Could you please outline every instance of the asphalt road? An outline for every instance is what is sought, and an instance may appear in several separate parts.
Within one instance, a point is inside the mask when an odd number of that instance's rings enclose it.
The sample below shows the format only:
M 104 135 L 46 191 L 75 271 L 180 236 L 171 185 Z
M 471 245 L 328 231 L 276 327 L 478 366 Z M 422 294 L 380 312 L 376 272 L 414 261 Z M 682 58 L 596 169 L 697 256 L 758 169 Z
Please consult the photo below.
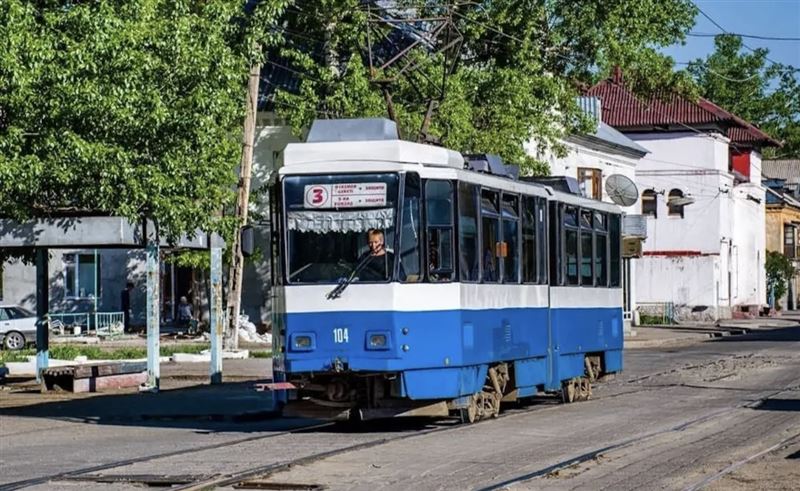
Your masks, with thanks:
M 282 420 L 239 421 L 187 418 L 143 420 L 132 418 L 61 418 L 55 408 L 0 409 L 0 490 L 3 485 L 143 456 L 175 452 L 179 454 L 83 474 L 83 480 L 30 481 L 30 489 L 105 489 L 109 484 L 92 480 L 101 475 L 116 481 L 123 476 L 161 476 L 176 482 L 269 466 L 342 449 L 348 450 L 273 473 L 265 479 L 273 484 L 323 485 L 328 489 L 615 489 L 766 489 L 796 489 L 800 473 L 800 326 L 726 338 L 673 348 L 628 350 L 625 357 L 625 372 L 615 380 L 596 387 L 593 400 L 564 406 L 546 398 L 496 419 L 469 426 L 412 422 L 373 425 L 357 433 L 331 426 L 303 433 L 283 434 L 286 429 L 303 422 Z M 114 482 L 115 490 L 127 485 Z

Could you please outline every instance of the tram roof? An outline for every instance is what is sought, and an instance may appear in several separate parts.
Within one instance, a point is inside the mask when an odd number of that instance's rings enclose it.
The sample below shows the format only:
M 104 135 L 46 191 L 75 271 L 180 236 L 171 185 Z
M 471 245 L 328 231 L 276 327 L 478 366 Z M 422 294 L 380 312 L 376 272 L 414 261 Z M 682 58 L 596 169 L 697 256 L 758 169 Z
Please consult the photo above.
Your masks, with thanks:
M 446 148 L 433 146 L 396 139 L 397 140 L 372 140 L 348 141 L 292 143 L 287 146 L 284 153 L 284 166 L 291 167 L 309 164 L 317 164 L 326 163 L 333 167 L 340 163 L 349 162 L 374 162 L 410 164 L 420 164 L 424 166 L 446 167 L 460 169 L 464 168 L 464 158 L 461 153 Z

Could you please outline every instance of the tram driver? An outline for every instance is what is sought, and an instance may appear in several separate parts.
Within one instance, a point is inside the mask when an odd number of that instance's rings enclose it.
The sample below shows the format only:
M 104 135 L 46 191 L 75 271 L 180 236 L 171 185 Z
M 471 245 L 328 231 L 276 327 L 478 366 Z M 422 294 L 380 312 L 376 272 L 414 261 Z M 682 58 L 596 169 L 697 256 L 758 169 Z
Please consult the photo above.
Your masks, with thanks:
M 358 275 L 360 281 L 385 281 L 390 278 L 394 261 L 394 255 L 385 248 L 385 235 L 383 231 L 379 229 L 370 229 L 368 232 L 368 242 L 369 252 L 366 262 Z

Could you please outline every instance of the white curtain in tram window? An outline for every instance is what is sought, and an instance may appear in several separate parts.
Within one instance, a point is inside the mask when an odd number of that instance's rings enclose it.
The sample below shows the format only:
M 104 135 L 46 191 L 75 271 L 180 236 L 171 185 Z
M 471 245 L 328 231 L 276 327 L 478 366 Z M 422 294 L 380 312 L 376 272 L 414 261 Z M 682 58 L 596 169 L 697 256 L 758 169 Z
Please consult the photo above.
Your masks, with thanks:
M 385 208 L 384 209 L 335 211 L 290 211 L 287 217 L 288 229 L 303 232 L 325 233 L 332 232 L 365 232 L 371 229 L 384 229 L 394 226 L 394 208 Z

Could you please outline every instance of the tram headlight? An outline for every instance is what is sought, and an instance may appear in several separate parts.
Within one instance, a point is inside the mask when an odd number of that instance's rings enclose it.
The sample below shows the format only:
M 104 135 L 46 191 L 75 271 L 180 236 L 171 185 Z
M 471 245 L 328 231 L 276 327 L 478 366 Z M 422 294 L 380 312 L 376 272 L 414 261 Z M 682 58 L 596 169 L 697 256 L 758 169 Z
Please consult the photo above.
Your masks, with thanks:
M 386 350 L 390 349 L 390 338 L 388 332 L 367 332 L 367 350 Z
M 315 347 L 314 338 L 312 334 L 294 334 L 292 337 L 292 341 L 291 345 L 294 351 L 312 351 Z

